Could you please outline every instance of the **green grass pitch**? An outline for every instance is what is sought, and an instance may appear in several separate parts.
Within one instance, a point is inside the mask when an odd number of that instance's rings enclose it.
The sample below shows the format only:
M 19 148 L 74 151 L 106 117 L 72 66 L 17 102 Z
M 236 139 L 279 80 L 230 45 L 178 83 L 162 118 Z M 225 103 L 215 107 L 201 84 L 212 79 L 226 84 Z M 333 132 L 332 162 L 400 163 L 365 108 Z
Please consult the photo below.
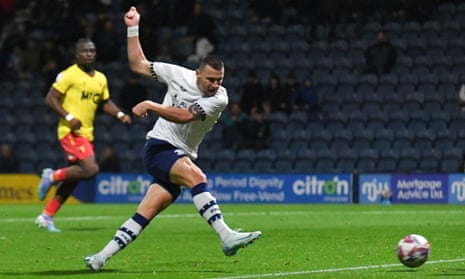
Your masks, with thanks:
M 314 205 L 310 204 L 292 205 L 243 205 L 223 204 L 221 208 L 227 222 L 234 228 L 240 227 L 246 230 L 261 230 L 263 234 L 259 240 L 233 257 L 223 256 L 217 236 L 190 204 L 176 204 L 154 219 L 137 240 L 110 260 L 100 272 L 94 273 L 86 268 L 83 261 L 84 256 L 97 251 L 112 238 L 117 227 L 135 212 L 136 205 L 110 205 L 83 204 L 79 205 L 65 205 L 55 219 L 56 226 L 62 229 L 63 233 L 49 233 L 34 226 L 34 219 L 41 209 L 41 205 L 0 205 L 0 278 L 103 278 L 107 279 L 118 278 L 130 279 L 134 278 L 179 279 L 199 278 L 234 279 L 257 278 L 412 278 L 465 278 L 465 207 L 450 205 Z M 411 233 L 424 235 L 432 245 L 429 261 L 421 267 L 413 269 L 402 266 L 396 258 L 396 243 L 404 236 Z

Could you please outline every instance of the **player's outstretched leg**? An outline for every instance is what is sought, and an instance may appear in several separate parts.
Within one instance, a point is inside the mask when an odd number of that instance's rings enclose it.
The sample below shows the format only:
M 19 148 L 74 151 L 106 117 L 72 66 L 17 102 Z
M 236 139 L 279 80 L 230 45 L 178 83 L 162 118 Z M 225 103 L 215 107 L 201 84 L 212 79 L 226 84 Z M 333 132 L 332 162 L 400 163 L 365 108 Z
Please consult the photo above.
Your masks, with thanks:
M 52 179 L 53 169 L 49 168 L 45 168 L 47 169 L 43 169 L 40 182 L 38 186 L 38 196 L 39 200 L 44 200 L 46 196 L 52 185 Z

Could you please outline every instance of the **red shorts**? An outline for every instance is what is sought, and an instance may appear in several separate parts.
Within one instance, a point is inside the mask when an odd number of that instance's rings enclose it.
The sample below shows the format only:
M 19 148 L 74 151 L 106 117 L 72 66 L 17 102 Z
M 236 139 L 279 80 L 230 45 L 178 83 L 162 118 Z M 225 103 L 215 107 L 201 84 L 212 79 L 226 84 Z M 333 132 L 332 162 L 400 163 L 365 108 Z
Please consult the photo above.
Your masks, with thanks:
M 81 136 L 77 136 L 71 133 L 69 133 L 60 141 L 61 145 L 65 152 L 66 160 L 70 162 L 74 162 L 78 160 L 82 160 L 91 156 L 94 156 L 94 147 L 92 143 L 86 138 Z

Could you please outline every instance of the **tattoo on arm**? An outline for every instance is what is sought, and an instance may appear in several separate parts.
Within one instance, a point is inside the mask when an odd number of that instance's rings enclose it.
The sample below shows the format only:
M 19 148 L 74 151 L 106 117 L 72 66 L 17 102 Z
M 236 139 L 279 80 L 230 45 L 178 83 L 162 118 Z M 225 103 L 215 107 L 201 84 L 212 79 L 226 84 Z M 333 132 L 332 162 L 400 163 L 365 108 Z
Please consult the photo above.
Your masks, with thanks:
M 188 111 L 192 114 L 194 119 L 199 119 L 204 120 L 205 118 L 205 114 L 198 104 L 192 104 L 192 105 L 188 107 Z

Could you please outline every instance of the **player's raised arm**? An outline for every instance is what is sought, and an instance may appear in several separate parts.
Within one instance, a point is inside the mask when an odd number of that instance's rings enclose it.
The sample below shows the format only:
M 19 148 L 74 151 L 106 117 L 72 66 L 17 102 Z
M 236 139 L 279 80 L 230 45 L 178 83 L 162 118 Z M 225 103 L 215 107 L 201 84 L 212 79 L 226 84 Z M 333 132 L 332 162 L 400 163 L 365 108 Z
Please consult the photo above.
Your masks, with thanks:
M 147 77 L 151 77 L 150 63 L 145 56 L 139 40 L 139 29 L 140 15 L 135 7 L 131 7 L 126 13 L 124 17 L 124 20 L 127 27 L 127 51 L 129 64 L 131 70 L 139 74 Z

